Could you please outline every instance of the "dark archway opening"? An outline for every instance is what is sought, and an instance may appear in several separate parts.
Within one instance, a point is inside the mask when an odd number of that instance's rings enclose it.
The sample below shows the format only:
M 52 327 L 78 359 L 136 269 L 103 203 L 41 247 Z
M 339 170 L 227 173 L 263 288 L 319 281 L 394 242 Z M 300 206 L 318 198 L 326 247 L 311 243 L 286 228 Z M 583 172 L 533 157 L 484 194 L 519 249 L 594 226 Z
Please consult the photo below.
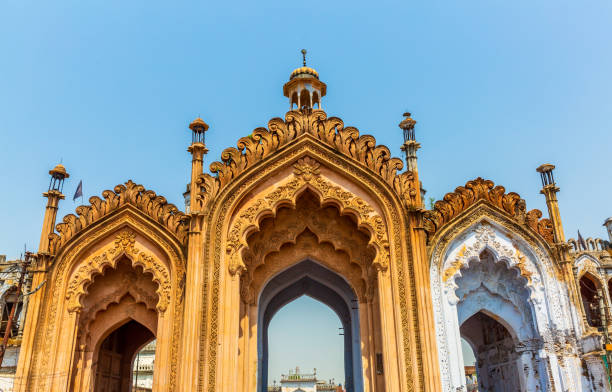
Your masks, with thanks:
M 118 328 L 105 338 L 102 342 L 98 351 L 96 371 L 95 392 L 132 392 L 132 372 L 134 359 L 138 351 L 146 344 L 155 338 L 154 334 L 148 329 L 138 322 L 131 320 Z
M 589 325 L 593 327 L 599 328 L 602 326 L 601 317 L 599 306 L 599 298 L 603 293 L 597 289 L 599 288 L 595 280 L 589 277 L 587 273 L 579 279 L 580 291 L 586 318 Z
M 330 307 L 336 314 L 340 320 L 344 334 L 344 360 L 345 388 L 347 392 L 354 392 L 361 391 L 360 382 L 355 383 L 355 377 L 361 366 L 361 362 L 355 359 L 361 357 L 359 342 L 359 320 L 356 297 L 352 289 L 343 279 L 333 272 L 311 261 L 303 261 L 273 278 L 265 287 L 260 298 L 260 335 L 258 376 L 259 382 L 258 392 L 268 392 L 268 374 L 269 340 L 268 331 L 270 322 L 276 313 L 287 304 L 300 297 L 306 295 Z M 317 277 L 326 276 L 329 280 L 323 283 Z
M 515 344 L 511 334 L 507 328 L 498 321 L 481 311 L 475 314 L 465 321 L 460 328 L 461 336 L 470 344 L 476 358 L 476 373 L 478 381 L 478 390 L 472 386 L 472 390 L 499 392 L 515 392 L 521 390 L 520 381 L 515 355 Z

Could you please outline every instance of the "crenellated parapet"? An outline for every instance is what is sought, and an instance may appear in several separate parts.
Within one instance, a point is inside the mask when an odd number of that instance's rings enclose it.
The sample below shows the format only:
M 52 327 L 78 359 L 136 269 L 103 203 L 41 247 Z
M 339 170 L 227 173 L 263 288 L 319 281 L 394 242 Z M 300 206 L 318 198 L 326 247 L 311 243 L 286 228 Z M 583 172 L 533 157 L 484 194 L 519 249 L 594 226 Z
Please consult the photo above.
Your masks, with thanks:
M 186 244 L 187 224 L 187 216 L 177 208 L 174 204 L 168 203 L 165 197 L 159 196 L 153 191 L 130 180 L 124 184 L 116 185 L 113 190 L 106 190 L 102 192 L 103 199 L 94 195 L 89 199 L 90 205 L 82 205 L 76 208 L 76 214 L 68 214 L 63 218 L 63 222 L 56 225 L 57 233 L 50 234 L 50 253 L 54 254 L 80 232 L 89 226 L 115 211 L 127 205 L 133 206 L 169 230 L 182 244 Z
M 468 181 L 465 186 L 457 187 L 454 192 L 447 193 L 442 200 L 435 202 L 433 209 L 425 212 L 424 217 L 424 225 L 429 240 L 445 225 L 473 205 L 480 201 L 484 201 L 508 215 L 520 224 L 528 226 L 550 244 L 554 242 L 552 223 L 548 218 L 541 219 L 542 211 L 535 209 L 527 212 L 525 201 L 515 192 L 506 193 L 504 186 L 495 186 L 493 181 L 478 177 L 474 180 Z

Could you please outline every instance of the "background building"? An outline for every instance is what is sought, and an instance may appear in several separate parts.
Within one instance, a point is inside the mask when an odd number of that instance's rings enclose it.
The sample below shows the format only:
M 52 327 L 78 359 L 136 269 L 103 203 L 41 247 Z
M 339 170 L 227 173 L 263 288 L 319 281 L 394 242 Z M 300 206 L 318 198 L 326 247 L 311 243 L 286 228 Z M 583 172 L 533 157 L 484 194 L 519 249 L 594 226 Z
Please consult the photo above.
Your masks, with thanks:
M 326 381 L 317 379 L 316 373 L 316 369 L 314 369 L 313 373 L 302 373 L 298 367 L 292 369 L 286 374 L 281 374 L 280 383 L 273 382 L 274 385 L 268 387 L 268 392 L 345 392 L 341 385 L 336 383 L 332 380 Z

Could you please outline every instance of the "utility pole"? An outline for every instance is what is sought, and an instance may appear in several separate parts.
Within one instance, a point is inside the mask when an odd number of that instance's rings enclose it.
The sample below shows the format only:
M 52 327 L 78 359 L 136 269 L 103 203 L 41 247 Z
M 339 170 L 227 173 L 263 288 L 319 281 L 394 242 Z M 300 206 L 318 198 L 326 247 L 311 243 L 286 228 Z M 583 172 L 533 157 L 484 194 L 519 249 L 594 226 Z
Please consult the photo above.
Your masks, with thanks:
M 18 306 L 19 301 L 14 303 L 10 313 L 2 342 L 0 346 L 0 368 L 2 365 L 4 356 L 10 335 L 11 330 L 16 310 Z M 21 294 L 22 288 L 27 270 L 33 256 L 31 252 L 25 252 L 25 257 L 21 264 L 19 280 L 17 287 L 17 296 L 19 297 Z

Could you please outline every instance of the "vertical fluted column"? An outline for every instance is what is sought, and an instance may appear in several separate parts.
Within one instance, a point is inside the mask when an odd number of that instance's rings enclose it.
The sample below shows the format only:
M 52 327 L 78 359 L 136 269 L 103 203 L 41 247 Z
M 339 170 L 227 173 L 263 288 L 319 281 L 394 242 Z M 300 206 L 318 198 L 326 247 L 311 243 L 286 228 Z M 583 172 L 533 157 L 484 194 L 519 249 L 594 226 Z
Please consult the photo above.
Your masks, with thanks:
M 204 244 L 203 234 L 204 226 L 204 216 L 198 201 L 198 195 L 200 188 L 198 184 L 199 177 L 203 172 L 203 157 L 208 151 L 205 145 L 205 133 L 208 129 L 208 125 L 198 117 L 189 126 L 192 131 L 192 142 L 188 149 L 192 156 L 191 179 L 189 186 L 189 209 L 188 213 L 189 219 L 189 224 L 184 312 L 181 351 L 179 362 L 179 384 L 182 390 L 198 390 L 198 381 L 199 367 L 204 365 L 199 361 L 200 349 L 200 343 L 199 338 L 202 309 L 207 304 L 202 304 L 202 290 L 205 277 L 203 264 Z
M 441 390 L 439 365 L 432 297 L 429 270 L 429 264 L 427 256 L 427 239 L 424 227 L 424 212 L 421 189 L 421 183 L 419 177 L 417 163 L 417 151 L 421 146 L 415 139 L 415 129 L 416 121 L 412 119 L 410 113 L 404 113 L 405 118 L 399 125 L 403 132 L 404 142 L 402 149 L 406 155 L 407 172 L 403 174 L 409 177 L 409 189 L 403 196 L 408 218 L 408 228 L 411 257 L 414 270 L 418 308 L 418 320 L 421 345 L 420 350 L 422 356 L 424 379 L 423 391 L 437 392 Z

